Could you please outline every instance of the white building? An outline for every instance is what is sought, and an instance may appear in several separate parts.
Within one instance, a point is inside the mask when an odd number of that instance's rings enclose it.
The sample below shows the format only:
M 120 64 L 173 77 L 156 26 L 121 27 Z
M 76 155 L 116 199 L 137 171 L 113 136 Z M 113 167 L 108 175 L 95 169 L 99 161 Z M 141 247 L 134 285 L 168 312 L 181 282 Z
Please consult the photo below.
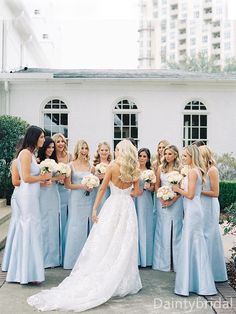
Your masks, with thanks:
M 58 62 L 60 55 L 59 49 L 56 45 L 59 41 L 60 29 L 54 25 L 51 17 L 50 16 L 53 10 L 53 0 L 42 1 L 38 0 L 0 0 L 0 71 L 4 72 L 25 67 L 51 67 Z
M 200 52 L 204 54 L 208 57 L 212 56 L 216 59 L 216 63 L 219 67 L 223 68 L 228 59 L 236 58 L 236 20 L 228 20 L 227 4 L 227 0 L 141 0 L 141 18 L 139 30 L 139 63 L 138 67 L 147 69 L 156 68 L 167 68 L 167 62 L 182 62 L 186 56 L 191 57 L 197 56 Z
M 88 140 L 93 155 L 98 143 L 105 140 L 113 147 L 116 142 L 123 138 L 132 137 L 136 139 L 139 148 L 148 146 L 153 154 L 160 139 L 166 139 L 180 148 L 198 139 L 205 140 L 214 151 L 220 154 L 232 152 L 236 155 L 235 137 L 236 131 L 236 75 L 186 73 L 177 71 L 157 70 L 51 70 L 30 69 L 21 72 L 0 74 L 0 114 L 8 114 L 23 118 L 31 124 L 38 125 L 45 129 L 47 134 L 62 132 L 69 140 L 69 145 L 71 152 L 78 138 Z

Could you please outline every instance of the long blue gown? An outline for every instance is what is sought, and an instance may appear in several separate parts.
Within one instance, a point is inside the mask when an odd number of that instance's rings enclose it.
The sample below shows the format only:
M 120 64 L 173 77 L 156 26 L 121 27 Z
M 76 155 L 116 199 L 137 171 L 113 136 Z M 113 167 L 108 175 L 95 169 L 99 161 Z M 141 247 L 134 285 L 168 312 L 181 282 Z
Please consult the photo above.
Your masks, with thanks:
M 153 248 L 153 203 L 152 192 L 148 191 L 149 190 L 144 190 L 142 195 L 136 198 L 135 199 L 135 204 L 137 216 L 138 223 L 139 247 L 139 252 L 138 263 L 141 267 L 152 266 Z M 145 182 L 140 180 L 139 185 L 142 190 Z
M 174 271 L 176 271 L 179 248 L 181 237 L 183 221 L 183 204 L 182 197 L 179 197 L 171 206 L 163 208 L 161 204 L 159 199 L 157 199 L 157 217 L 155 233 L 154 239 L 153 256 L 153 264 L 152 268 L 156 270 L 167 271 L 171 271 L 171 261 L 172 259 L 173 267 Z M 161 180 L 161 186 L 169 185 L 167 178 L 167 173 L 161 172 L 160 178 Z
M 16 201 L 16 196 L 18 189 L 18 187 L 15 187 L 11 199 L 11 218 L 7 236 L 7 239 L 4 251 L 4 254 L 2 264 L 2 271 L 7 271 L 8 269 L 10 259 L 12 250 L 12 245 L 14 237 L 17 227 L 19 223 L 19 210 Z
M 22 176 L 21 165 L 19 157 L 17 158 L 17 166 L 21 182 L 16 195 L 16 200 L 19 211 L 19 223 L 15 233 L 12 245 L 12 252 L 9 263 L 8 271 L 6 279 L 7 282 L 18 282 L 22 284 L 26 284 L 30 282 L 41 282 L 45 280 L 44 273 L 43 251 L 42 240 L 42 232 L 39 202 L 40 188 L 40 182 L 30 183 L 25 183 Z M 32 176 L 36 176 L 40 174 L 40 169 L 33 154 L 30 169 L 30 173 Z
M 94 198 L 93 191 L 88 195 L 85 195 L 86 190 L 80 189 L 75 190 L 71 190 L 69 201 L 68 214 L 68 220 L 66 228 L 66 240 L 64 260 L 64 269 L 72 269 L 86 241 L 92 226 L 92 218 L 91 220 L 93 202 Z M 76 171 L 72 165 L 72 184 L 80 184 L 83 178 L 91 173 L 88 171 L 86 172 Z
M 44 268 L 51 267 L 55 267 L 60 265 L 60 256 L 59 233 L 59 224 L 60 200 L 60 196 L 57 187 L 57 185 L 54 181 L 51 185 L 47 186 L 41 186 L 40 191 L 40 208 L 42 227 L 43 246 L 44 256 Z
M 194 198 L 191 200 L 184 197 L 184 219 L 182 235 L 180 244 L 176 274 L 175 287 L 175 293 L 181 295 L 188 296 L 191 291 L 200 295 L 213 295 L 217 293 L 215 286 L 207 249 L 207 246 L 203 231 L 204 223 L 204 215 L 200 197 L 202 189 L 202 179 L 198 173 L 196 189 Z M 188 187 L 188 178 L 184 177 L 184 190 L 187 191 Z
M 208 249 L 208 252 L 215 282 L 216 281 L 227 281 L 227 274 L 224 255 L 224 251 L 220 232 L 219 221 L 220 207 L 219 202 L 217 197 L 212 197 L 201 195 L 201 201 L 203 209 L 204 217 L 204 233 Z M 209 176 L 207 174 L 206 182 L 203 186 L 203 191 L 210 191 L 211 189 Z
M 66 226 L 68 218 L 68 201 L 69 203 L 70 190 L 66 189 L 63 184 L 58 183 L 57 186 L 60 197 L 60 211 L 59 215 L 60 219 L 60 259 L 60 265 L 63 265 L 64 256 L 66 237 Z

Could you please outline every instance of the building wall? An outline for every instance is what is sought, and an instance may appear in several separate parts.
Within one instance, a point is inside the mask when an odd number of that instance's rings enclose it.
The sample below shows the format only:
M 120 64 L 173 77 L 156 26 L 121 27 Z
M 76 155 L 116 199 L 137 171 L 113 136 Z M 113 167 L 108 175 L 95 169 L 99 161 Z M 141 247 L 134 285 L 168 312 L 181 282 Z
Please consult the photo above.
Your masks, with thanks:
M 31 124 L 39 125 L 43 127 L 42 110 L 47 101 L 52 98 L 58 98 L 64 101 L 69 109 L 69 145 L 71 152 L 77 140 L 83 138 L 89 142 L 93 156 L 97 145 L 101 141 L 107 141 L 112 145 L 113 135 L 113 109 L 116 103 L 123 97 L 133 99 L 140 110 L 139 115 L 139 148 L 148 147 L 154 153 L 158 142 L 162 139 L 166 139 L 175 144 L 182 150 L 183 122 L 183 113 L 185 105 L 192 100 L 201 100 L 208 109 L 208 134 L 209 146 L 218 153 L 234 152 L 236 156 L 236 148 L 233 142 L 233 137 L 236 133 L 236 109 L 235 105 L 236 93 L 235 85 L 210 85 L 203 83 L 180 85 L 171 85 L 167 82 L 143 82 L 119 80 L 107 81 L 92 80 L 71 83 L 67 82 L 53 82 L 18 83 L 11 83 L 10 94 L 10 114 L 14 116 L 20 116 Z

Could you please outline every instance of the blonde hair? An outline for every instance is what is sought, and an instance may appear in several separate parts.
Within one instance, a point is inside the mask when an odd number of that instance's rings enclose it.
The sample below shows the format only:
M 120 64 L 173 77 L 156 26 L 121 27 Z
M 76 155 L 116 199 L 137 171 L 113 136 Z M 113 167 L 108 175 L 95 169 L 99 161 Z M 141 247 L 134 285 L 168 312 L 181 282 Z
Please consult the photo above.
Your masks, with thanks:
M 159 141 L 159 142 L 157 146 L 157 151 L 156 158 L 153 162 L 153 166 L 157 171 L 157 168 L 161 165 L 162 159 L 161 161 L 161 157 L 159 153 L 159 147 L 161 143 L 162 143 L 165 148 L 167 146 L 171 144 L 166 140 L 163 140 Z
M 55 143 L 56 144 L 58 140 L 59 138 L 63 138 L 62 139 L 65 144 L 63 151 L 63 152 L 66 156 L 68 154 L 68 150 L 67 141 L 65 137 L 62 133 L 57 133 L 53 135 L 52 138 Z M 56 145 L 55 146 L 55 151 L 56 149 Z
M 180 169 L 180 164 L 179 153 L 178 148 L 174 145 L 167 145 L 164 150 L 164 154 L 167 150 L 171 150 L 175 155 L 176 158 L 175 159 L 173 163 L 173 171 L 179 171 Z M 164 173 L 166 173 L 168 169 L 168 163 L 165 158 L 164 155 L 161 163 L 161 171 Z
M 192 166 L 195 167 L 199 168 L 200 172 L 201 170 L 203 182 L 205 182 L 206 173 L 205 168 L 204 162 L 201 154 L 199 149 L 200 148 L 195 145 L 189 145 L 184 148 L 184 149 L 187 153 L 192 159 Z
M 101 162 L 100 156 L 99 153 L 100 148 L 101 150 L 102 145 L 107 146 L 109 150 L 109 154 L 107 160 L 110 164 L 110 162 L 112 159 L 111 149 L 109 144 L 108 143 L 104 141 L 104 142 L 99 143 L 98 146 L 97 150 L 94 156 L 93 165 L 95 166 Z
M 78 140 L 78 141 L 75 146 L 74 151 L 74 160 L 78 159 L 83 145 L 85 144 L 88 148 L 88 154 L 86 158 L 87 158 L 87 162 L 88 161 L 90 160 L 89 149 L 88 143 L 84 140 Z
M 123 140 L 117 144 L 117 148 L 119 149 L 119 153 L 117 158 L 116 160 L 120 165 L 120 180 L 124 182 L 131 182 L 135 181 L 139 178 L 140 174 L 138 159 L 138 155 L 137 148 L 128 140 Z
M 200 146 L 199 149 L 202 156 L 203 160 L 205 164 L 206 170 L 208 171 L 211 166 L 216 166 L 216 162 L 213 156 L 214 154 L 213 152 L 208 146 L 204 145 L 205 146 Z

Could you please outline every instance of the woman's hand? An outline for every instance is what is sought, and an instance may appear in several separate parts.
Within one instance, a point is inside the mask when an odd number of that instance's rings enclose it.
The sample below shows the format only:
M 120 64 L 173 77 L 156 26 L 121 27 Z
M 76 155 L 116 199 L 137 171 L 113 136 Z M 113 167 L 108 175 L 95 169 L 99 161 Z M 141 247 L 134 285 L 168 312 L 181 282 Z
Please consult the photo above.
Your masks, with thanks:
M 149 182 L 145 182 L 144 185 L 144 190 L 151 190 L 151 184 Z
M 106 174 L 96 173 L 96 176 L 100 179 L 98 180 L 103 180 L 105 175 Z
M 52 173 L 50 172 L 46 172 L 48 173 L 41 174 L 40 177 L 40 181 L 44 181 L 51 180 L 52 176 Z
M 51 186 L 52 185 L 52 181 L 50 180 L 45 180 L 47 181 L 42 181 L 40 184 L 40 186 L 45 187 Z
M 181 189 L 180 188 L 178 185 L 174 184 L 173 186 L 172 184 L 172 190 L 175 192 L 179 193 Z
M 93 210 L 92 213 L 92 219 L 93 223 L 98 223 L 98 219 L 97 215 L 96 210 Z
M 65 177 L 66 176 L 61 174 L 59 175 L 58 175 L 52 178 L 56 181 L 59 181 L 60 183 L 64 183 Z

